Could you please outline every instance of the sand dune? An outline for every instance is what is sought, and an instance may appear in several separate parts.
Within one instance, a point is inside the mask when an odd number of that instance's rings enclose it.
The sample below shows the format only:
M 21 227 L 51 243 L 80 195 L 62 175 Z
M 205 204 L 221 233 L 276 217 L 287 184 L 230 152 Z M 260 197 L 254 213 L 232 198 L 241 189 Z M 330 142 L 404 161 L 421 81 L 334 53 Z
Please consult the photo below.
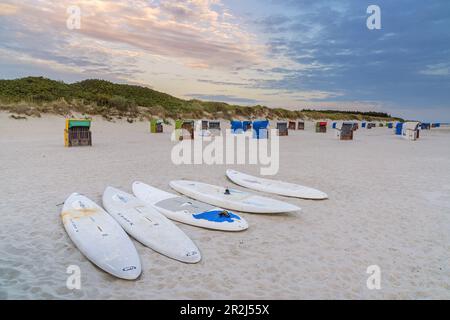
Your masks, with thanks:
M 84 194 L 100 204 L 102 191 L 108 184 L 131 193 L 131 182 L 140 180 L 171 192 L 168 181 L 182 178 L 232 186 L 225 176 L 227 166 L 173 165 L 170 160 L 171 145 L 169 132 L 157 135 L 148 133 L 148 123 L 106 122 L 97 118 L 93 123 L 93 147 L 63 148 L 64 118 L 48 115 L 39 119 L 11 120 L 6 113 L 0 113 L 0 281 L 0 299 L 235 299 L 425 299 L 450 298 L 450 131 L 445 128 L 423 132 L 420 141 L 409 142 L 395 136 L 387 128 L 359 129 L 353 142 L 338 141 L 330 128 L 327 134 L 315 134 L 309 122 L 306 131 L 290 132 L 289 137 L 281 137 L 281 155 L 280 170 L 276 178 L 313 187 L 325 192 L 330 196 L 326 201 L 286 200 L 303 208 L 303 212 L 278 215 L 241 214 L 251 225 L 247 231 L 236 233 L 219 232 L 178 224 L 197 244 L 202 253 L 203 261 L 194 265 L 183 264 L 160 255 L 134 241 L 142 260 L 143 274 L 137 281 L 118 280 L 98 269 L 83 256 L 69 239 L 59 218 L 60 205 L 71 192 Z M 68 265 L 80 265 L 82 290 L 67 290 L 66 285 Z M 366 268 L 371 265 L 381 266 L 381 290 L 368 290 Z M 252 174 L 259 174 L 258 165 L 240 166 L 229 167 Z M 280 201 L 286 198 L 270 195 Z

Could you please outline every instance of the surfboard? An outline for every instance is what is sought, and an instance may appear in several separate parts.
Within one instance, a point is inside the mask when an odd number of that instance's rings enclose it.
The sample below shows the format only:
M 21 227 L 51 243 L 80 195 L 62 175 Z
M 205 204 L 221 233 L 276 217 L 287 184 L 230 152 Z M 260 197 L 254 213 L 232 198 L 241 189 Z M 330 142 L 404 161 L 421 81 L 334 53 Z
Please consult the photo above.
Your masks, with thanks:
M 256 195 L 242 191 L 219 186 L 212 185 L 200 182 L 184 180 L 178 180 L 176 181 L 171 181 L 170 185 L 173 189 L 194 199 L 213 205 L 219 206 L 227 209 L 253 213 L 281 213 L 298 211 L 302 210 L 299 207 L 285 202 L 261 196 Z
M 298 198 L 320 200 L 329 198 L 327 194 L 321 191 L 315 189 L 292 183 L 251 176 L 234 170 L 228 169 L 226 172 L 227 177 L 232 181 L 237 184 L 244 187 L 255 190 L 270 193 L 281 195 L 289 197 L 294 197 Z
M 103 194 L 103 206 L 107 211 L 122 227 L 128 234 L 144 245 L 167 257 L 187 263 L 198 263 L 201 259 L 200 251 L 190 238 L 172 222 L 154 208 L 146 204 L 132 195 L 112 187 L 107 187 Z
M 178 196 L 164 191 L 141 182 L 134 182 L 132 188 L 134 195 L 143 202 L 154 207 L 168 218 L 177 221 L 194 226 L 223 231 L 241 231 L 248 228 L 248 223 L 241 217 L 235 213 L 181 196 Z
M 141 273 L 141 264 L 139 256 L 134 245 L 129 237 L 117 222 L 106 212 L 99 206 L 91 200 L 84 196 L 77 193 L 74 193 L 67 198 L 62 209 L 61 216 L 65 229 L 72 241 L 83 254 L 93 263 L 103 270 L 119 278 L 130 280 L 136 279 Z

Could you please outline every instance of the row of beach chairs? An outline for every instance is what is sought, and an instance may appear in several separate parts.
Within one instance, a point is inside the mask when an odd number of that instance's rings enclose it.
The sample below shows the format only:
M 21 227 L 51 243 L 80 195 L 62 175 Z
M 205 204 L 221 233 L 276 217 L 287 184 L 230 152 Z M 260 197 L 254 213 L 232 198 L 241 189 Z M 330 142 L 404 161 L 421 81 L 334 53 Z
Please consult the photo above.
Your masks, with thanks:
M 66 124 L 64 132 L 64 142 L 66 147 L 79 146 L 92 146 L 91 119 L 66 119 Z M 429 130 L 441 127 L 440 123 L 423 123 L 410 121 L 403 123 L 389 123 L 385 124 L 381 123 L 379 125 L 390 129 L 394 129 L 395 134 L 414 141 L 420 138 L 420 130 Z M 231 120 L 231 129 L 233 133 L 238 133 L 253 130 L 255 138 L 261 139 L 268 138 L 268 130 L 269 120 L 247 121 Z M 175 125 L 175 129 L 182 129 L 175 131 L 177 135 L 176 140 L 194 139 L 195 120 L 176 120 Z M 337 135 L 341 140 L 353 140 L 354 131 L 359 130 L 359 123 L 355 122 L 344 122 L 338 129 L 337 122 L 332 122 L 332 128 L 336 129 Z M 278 121 L 276 125 L 279 136 L 288 136 L 290 130 L 305 130 L 305 122 L 301 121 Z M 221 132 L 221 125 L 220 121 L 216 121 L 201 120 L 201 130 L 210 132 L 215 131 Z M 158 119 L 152 119 L 150 122 L 150 133 L 163 133 L 163 121 Z M 326 133 L 328 122 L 321 121 L 316 123 L 315 130 L 318 133 Z M 376 124 L 372 122 L 362 122 L 360 127 L 370 129 L 376 127 Z

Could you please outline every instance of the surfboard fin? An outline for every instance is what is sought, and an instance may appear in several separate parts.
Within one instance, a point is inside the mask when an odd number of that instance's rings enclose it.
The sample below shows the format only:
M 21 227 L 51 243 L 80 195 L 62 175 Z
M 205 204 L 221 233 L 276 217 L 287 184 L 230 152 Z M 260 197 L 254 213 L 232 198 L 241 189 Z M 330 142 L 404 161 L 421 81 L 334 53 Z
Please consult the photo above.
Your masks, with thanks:
M 229 216 L 230 218 L 230 215 L 228 211 L 224 210 L 220 212 L 219 215 L 220 216 L 224 216 L 228 218 Z

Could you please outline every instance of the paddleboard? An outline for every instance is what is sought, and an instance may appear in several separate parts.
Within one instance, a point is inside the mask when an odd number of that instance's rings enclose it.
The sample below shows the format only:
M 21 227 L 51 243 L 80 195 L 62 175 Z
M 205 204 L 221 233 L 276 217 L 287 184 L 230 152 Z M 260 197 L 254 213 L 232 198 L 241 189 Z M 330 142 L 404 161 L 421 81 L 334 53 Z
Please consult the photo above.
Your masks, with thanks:
M 106 212 L 99 206 L 91 200 L 86 197 L 76 193 L 72 193 L 65 202 L 61 213 L 61 217 L 66 231 L 73 242 L 84 255 L 92 262 L 100 268 L 109 273 L 119 278 L 130 280 L 136 279 L 141 273 L 141 264 L 139 256 L 134 245 L 128 236 L 118 223 Z
M 280 213 L 298 211 L 302 209 L 294 205 L 277 200 L 252 194 L 238 190 L 208 184 L 200 182 L 184 180 L 178 180 L 176 181 L 171 181 L 170 186 L 177 191 L 197 200 L 213 205 L 219 206 L 227 209 L 253 213 Z
M 200 251 L 188 236 L 172 222 L 160 213 L 154 208 L 147 205 L 142 201 L 132 195 L 117 189 L 108 186 L 103 193 L 103 206 L 107 211 L 122 227 L 128 234 L 146 246 L 170 258 L 187 263 L 198 263 L 201 259 Z
M 177 221 L 187 224 L 199 227 L 224 231 L 241 231 L 248 228 L 248 224 L 243 218 L 236 214 L 223 209 L 193 200 L 186 197 L 178 196 L 153 187 L 141 182 L 134 182 L 132 188 L 134 195 L 143 202 L 154 207 L 168 218 Z
M 255 190 L 270 193 L 281 195 L 289 197 L 294 197 L 306 199 L 322 200 L 328 198 L 327 194 L 321 191 L 315 189 L 292 183 L 251 176 L 234 170 L 228 169 L 226 172 L 227 177 L 232 181 L 237 184 L 244 187 Z

